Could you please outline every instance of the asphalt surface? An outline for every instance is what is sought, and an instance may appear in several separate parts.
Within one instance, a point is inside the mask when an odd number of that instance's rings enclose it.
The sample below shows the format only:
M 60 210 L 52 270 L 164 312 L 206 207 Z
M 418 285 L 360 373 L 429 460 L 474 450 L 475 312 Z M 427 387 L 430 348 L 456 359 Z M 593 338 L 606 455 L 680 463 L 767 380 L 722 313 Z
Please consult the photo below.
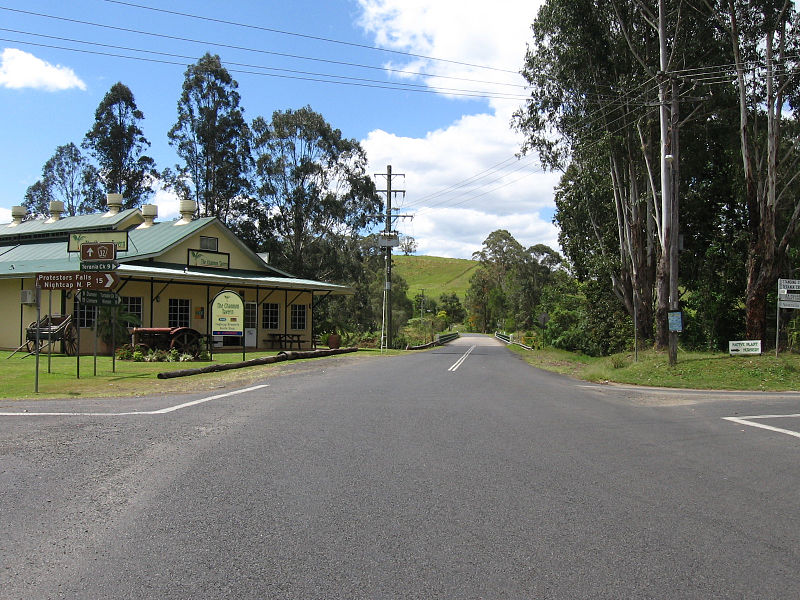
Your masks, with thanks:
M 800 416 L 800 404 L 800 394 L 748 394 L 668 391 L 587 384 L 533 369 L 490 337 L 466 336 L 440 349 L 394 357 L 326 359 L 239 390 L 221 389 L 214 393 L 123 399 L 2 402 L 0 413 L 0 598 L 683 598 L 800 598 L 799 548 Z

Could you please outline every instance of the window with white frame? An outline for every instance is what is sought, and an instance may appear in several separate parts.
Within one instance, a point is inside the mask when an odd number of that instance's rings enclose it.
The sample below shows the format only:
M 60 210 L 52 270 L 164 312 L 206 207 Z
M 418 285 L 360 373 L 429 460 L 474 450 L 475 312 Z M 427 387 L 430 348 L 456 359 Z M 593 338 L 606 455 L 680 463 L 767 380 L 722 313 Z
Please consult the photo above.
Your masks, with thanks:
M 126 313 L 128 313 L 134 316 L 138 319 L 139 324 L 141 324 L 143 317 L 143 297 L 121 296 L 121 302 L 122 310 Z
M 277 330 L 279 327 L 279 305 L 276 303 L 264 303 L 262 306 L 262 328 L 266 330 Z
M 97 317 L 97 306 L 81 303 L 78 302 L 76 297 L 73 306 L 73 313 L 74 317 L 77 322 L 77 326 L 81 328 L 90 328 L 94 327 L 94 324 Z
M 257 304 L 253 302 L 246 302 L 244 306 L 244 327 L 248 329 L 255 328 L 257 327 Z
M 168 327 L 190 327 L 190 299 L 169 298 L 168 317 Z
M 306 304 L 291 304 L 291 311 L 290 326 L 292 330 L 306 330 Z

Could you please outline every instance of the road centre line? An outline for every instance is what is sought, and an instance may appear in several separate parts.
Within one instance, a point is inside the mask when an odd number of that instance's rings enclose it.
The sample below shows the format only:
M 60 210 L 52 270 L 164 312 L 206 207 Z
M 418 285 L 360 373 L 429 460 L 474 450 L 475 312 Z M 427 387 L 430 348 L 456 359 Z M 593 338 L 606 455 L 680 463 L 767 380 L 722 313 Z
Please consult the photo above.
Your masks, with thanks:
M 21 416 L 25 417 L 36 416 L 71 416 L 108 417 L 127 416 L 156 415 L 165 414 L 218 399 L 233 396 L 267 387 L 270 384 L 262 384 L 247 388 L 203 398 L 173 406 L 151 411 L 139 411 L 114 413 L 92 412 L 0 412 L 0 416 Z
M 795 437 L 800 438 L 800 432 L 771 426 L 753 421 L 753 419 L 764 419 L 787 418 L 800 418 L 800 414 L 788 414 L 784 415 L 761 415 L 741 417 L 723 417 L 723 419 L 743 425 L 754 427 L 785 434 Z
M 466 359 L 469 354 L 476 348 L 476 345 L 472 345 L 447 371 L 453 372 L 457 370 Z

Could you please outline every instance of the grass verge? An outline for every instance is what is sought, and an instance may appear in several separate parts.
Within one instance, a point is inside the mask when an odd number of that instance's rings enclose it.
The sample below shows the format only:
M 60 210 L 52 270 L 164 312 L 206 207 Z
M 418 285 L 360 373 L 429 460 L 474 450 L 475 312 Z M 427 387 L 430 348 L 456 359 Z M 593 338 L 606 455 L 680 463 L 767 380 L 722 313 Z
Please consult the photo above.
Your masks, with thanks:
M 0 364 L 3 376 L 3 384 L 0 388 L 0 399 L 90 398 L 116 396 L 139 396 L 157 394 L 173 394 L 208 390 L 237 385 L 244 385 L 280 373 L 295 364 L 321 360 L 334 360 L 351 354 L 283 362 L 279 363 L 164 380 L 156 379 L 157 374 L 166 371 L 206 366 L 210 364 L 239 362 L 243 359 L 240 352 L 215 354 L 213 363 L 208 361 L 184 362 L 148 362 L 116 361 L 116 372 L 112 372 L 112 357 L 97 356 L 97 375 L 94 374 L 94 356 L 82 356 L 80 360 L 80 380 L 77 376 L 77 358 L 53 354 L 49 373 L 47 355 L 40 355 L 39 382 L 39 392 L 35 393 L 35 357 L 20 358 L 21 353 L 9 358 L 10 352 L 0 350 Z M 248 352 L 245 358 L 250 359 L 277 354 L 276 352 Z M 361 356 L 380 355 L 380 351 L 360 350 L 357 354 Z
M 723 353 L 679 352 L 677 365 L 669 366 L 667 353 L 653 350 L 640 351 L 636 361 L 632 353 L 617 354 L 607 357 L 589 357 L 555 349 L 526 350 L 517 346 L 509 346 L 532 366 L 593 382 L 608 382 L 658 387 L 702 389 L 762 391 L 800 391 L 800 355 L 790 354 L 780 354 L 777 358 L 772 354 L 733 357 Z

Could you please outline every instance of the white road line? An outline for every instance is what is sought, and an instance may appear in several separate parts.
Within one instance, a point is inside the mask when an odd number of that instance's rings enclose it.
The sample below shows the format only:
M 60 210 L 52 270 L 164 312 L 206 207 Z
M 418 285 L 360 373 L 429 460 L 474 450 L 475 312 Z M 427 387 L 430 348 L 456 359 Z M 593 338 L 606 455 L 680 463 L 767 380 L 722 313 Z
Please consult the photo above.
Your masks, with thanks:
M 476 345 L 472 345 L 465 353 L 465 354 L 460 357 L 447 371 L 453 372 L 457 370 L 466 359 L 469 354 L 476 348 Z
M 166 414 L 172 412 L 211 401 L 244 393 L 257 390 L 268 386 L 268 383 L 230 392 L 216 395 L 188 402 L 174 406 L 152 411 L 139 411 L 114 413 L 92 412 L 0 412 L 0 416 L 21 416 L 25 417 L 36 416 L 73 416 L 106 417 L 129 416 L 152 415 Z
M 786 415 L 761 415 L 742 417 L 724 417 L 723 419 L 743 425 L 764 429 L 800 438 L 800 432 L 781 428 L 775 427 L 761 423 L 755 422 L 752 419 L 795 418 L 800 417 L 800 414 L 790 414 Z

